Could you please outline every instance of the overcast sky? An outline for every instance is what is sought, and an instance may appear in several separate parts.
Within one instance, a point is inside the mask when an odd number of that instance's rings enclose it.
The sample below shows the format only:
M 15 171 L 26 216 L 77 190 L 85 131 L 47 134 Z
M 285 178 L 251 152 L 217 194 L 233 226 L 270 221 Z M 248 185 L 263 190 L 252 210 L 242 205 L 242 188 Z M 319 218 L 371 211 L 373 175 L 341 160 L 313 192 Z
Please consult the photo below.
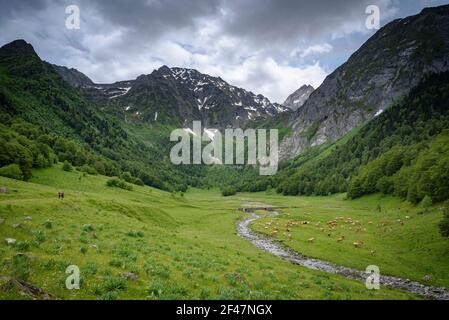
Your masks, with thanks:
M 76 68 L 98 83 L 107 83 L 135 78 L 139 75 L 149 73 L 163 65 L 192 68 L 208 74 L 221 77 L 229 83 L 266 96 L 276 102 L 283 102 L 288 95 L 305 83 L 318 87 L 326 76 L 347 60 L 375 31 L 365 27 L 367 5 L 378 5 L 381 10 L 381 26 L 394 19 L 418 13 L 423 7 L 448 4 L 449 0 L 314 0 L 310 1 L 292 0 L 61 0 L 0 0 L 0 46 L 21 37 L 32 44 L 43 59 L 52 63 Z M 65 27 L 66 7 L 74 3 L 80 7 L 81 21 L 80 30 L 70 30 Z

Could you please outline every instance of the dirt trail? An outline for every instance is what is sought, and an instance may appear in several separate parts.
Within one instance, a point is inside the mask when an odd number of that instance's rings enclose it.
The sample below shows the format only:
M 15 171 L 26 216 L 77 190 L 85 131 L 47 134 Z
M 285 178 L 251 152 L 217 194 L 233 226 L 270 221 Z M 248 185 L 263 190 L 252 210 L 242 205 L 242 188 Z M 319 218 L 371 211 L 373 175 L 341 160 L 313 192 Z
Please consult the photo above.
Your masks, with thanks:
M 367 272 L 336 265 L 332 263 L 312 258 L 307 257 L 299 253 L 285 247 L 275 241 L 254 232 L 250 228 L 250 224 L 261 217 L 251 211 L 249 217 L 237 223 L 237 231 L 240 236 L 249 241 L 257 247 L 283 259 L 291 263 L 312 269 L 326 272 L 343 276 L 350 279 L 362 281 L 364 284 L 369 275 Z M 431 299 L 442 300 L 449 300 L 449 292 L 447 289 L 427 286 L 411 280 L 388 276 L 380 275 L 380 285 L 386 286 L 397 289 L 410 292 L 424 296 Z M 247 212 L 251 210 L 249 203 L 242 206 Z M 274 217 L 278 215 L 278 212 L 274 211 L 269 213 Z

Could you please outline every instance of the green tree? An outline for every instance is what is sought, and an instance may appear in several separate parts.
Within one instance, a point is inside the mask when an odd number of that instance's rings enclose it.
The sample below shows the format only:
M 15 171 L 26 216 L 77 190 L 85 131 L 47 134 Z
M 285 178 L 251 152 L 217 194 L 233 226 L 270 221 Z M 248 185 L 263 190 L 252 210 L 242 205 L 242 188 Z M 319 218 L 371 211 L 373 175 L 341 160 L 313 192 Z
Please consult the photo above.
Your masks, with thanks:
M 421 199 L 418 194 L 417 188 L 415 184 L 412 184 L 409 188 L 407 196 L 407 200 L 414 204 L 420 203 Z
M 356 177 L 352 179 L 349 185 L 348 191 L 347 195 L 349 199 L 355 199 L 362 196 L 364 193 L 362 188 L 361 183 L 358 177 Z

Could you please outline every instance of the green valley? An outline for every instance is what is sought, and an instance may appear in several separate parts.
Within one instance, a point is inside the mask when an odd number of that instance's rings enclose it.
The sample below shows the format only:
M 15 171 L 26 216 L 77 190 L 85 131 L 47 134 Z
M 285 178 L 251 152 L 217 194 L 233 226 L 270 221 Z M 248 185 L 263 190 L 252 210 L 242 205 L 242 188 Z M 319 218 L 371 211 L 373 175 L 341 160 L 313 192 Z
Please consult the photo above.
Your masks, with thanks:
M 375 197 L 354 201 L 346 201 L 340 196 L 329 198 L 284 197 L 267 193 L 243 194 L 225 198 L 216 190 L 192 190 L 184 194 L 170 193 L 147 187 L 136 186 L 130 191 L 106 186 L 108 178 L 97 175 L 88 175 L 79 171 L 66 172 L 57 164 L 54 168 L 36 170 L 30 183 L 0 178 L 0 185 L 7 186 L 9 193 L 0 195 L 0 234 L 18 241 L 13 245 L 1 244 L 1 273 L 6 276 L 25 280 L 37 286 L 54 298 L 77 299 L 279 299 L 410 299 L 418 296 L 384 288 L 379 291 L 368 291 L 362 283 L 292 265 L 254 247 L 236 234 L 235 223 L 244 216 L 236 210 L 247 201 L 260 201 L 290 207 L 282 211 L 277 223 L 281 226 L 285 221 L 293 219 L 307 219 L 311 221 L 326 221 L 337 216 L 351 216 L 366 223 L 371 219 L 376 224 L 354 237 L 364 241 L 367 247 L 356 251 L 344 243 L 336 252 L 335 238 L 328 240 L 312 227 L 293 230 L 293 241 L 284 243 L 309 255 L 364 269 L 363 264 L 373 262 L 385 264 L 385 273 L 418 279 L 424 274 L 430 275 L 432 285 L 448 285 L 443 273 L 447 266 L 447 244 L 438 233 L 436 224 L 442 215 L 438 207 L 431 208 L 425 215 L 419 215 L 418 210 L 393 198 L 382 202 L 382 212 L 375 211 L 380 199 Z M 70 291 L 65 288 L 65 268 L 70 265 L 78 265 L 81 271 L 81 289 Z M 32 296 L 22 296 L 19 289 L 3 277 L 0 292 L 2 298 L 32 298 Z M 392 231 L 385 231 L 376 225 L 385 218 L 391 222 Z M 419 248 L 410 239 L 410 232 L 422 235 Z M 413 217 L 403 227 L 395 219 L 407 215 Z M 313 234 L 317 242 L 311 246 L 304 239 Z M 396 255 L 403 251 L 408 252 L 399 262 Z M 421 264 L 430 260 L 434 262 L 430 269 Z M 65 199 L 58 199 L 57 193 L 63 189 Z M 387 236 L 383 242 L 377 236 L 384 231 Z M 369 256 L 369 249 L 377 250 L 376 256 Z M 254 226 L 262 231 L 262 221 Z M 132 279 L 125 278 L 132 274 Z
M 137 0 L 133 11 L 123 7 L 109 22 L 103 2 L 84 3 L 82 29 L 61 28 L 11 32 L 26 25 L 30 16 L 21 5 L 9 8 L 7 2 L 1 4 L 0 22 L 10 25 L 0 39 L 0 300 L 398 300 L 449 299 L 449 4 L 429 8 L 403 1 L 381 1 L 391 16 L 379 18 L 383 27 L 366 30 L 348 30 L 363 20 L 332 19 L 350 22 L 312 40 L 308 24 L 300 26 L 282 19 L 292 11 L 275 4 L 281 18 L 271 19 L 270 0 L 258 4 L 257 21 L 271 21 L 275 40 L 261 26 L 254 29 L 259 37 L 234 35 L 221 20 L 254 10 L 223 7 L 222 0 L 203 12 L 204 2 L 193 7 L 200 13 L 184 20 L 184 2 L 170 5 Z M 28 9 L 64 12 L 60 1 L 47 0 Z M 364 16 L 367 11 L 354 1 L 345 8 L 343 2 L 337 6 L 322 6 Z M 173 15 L 177 22 L 166 29 L 159 18 Z M 328 25 L 328 16 L 314 13 L 320 28 Z M 297 27 L 307 31 L 293 39 L 280 39 L 285 34 L 293 36 Z M 282 104 L 276 102 L 288 91 L 300 85 Z M 420 9 L 419 14 L 399 19 L 400 15 Z M 71 63 L 89 74 L 64 66 Z M 108 8 L 121 7 L 116 1 L 108 3 Z M 63 22 L 62 16 L 48 24 Z M 222 134 L 232 128 L 234 135 Z M 284 26 L 275 32 L 277 22 Z

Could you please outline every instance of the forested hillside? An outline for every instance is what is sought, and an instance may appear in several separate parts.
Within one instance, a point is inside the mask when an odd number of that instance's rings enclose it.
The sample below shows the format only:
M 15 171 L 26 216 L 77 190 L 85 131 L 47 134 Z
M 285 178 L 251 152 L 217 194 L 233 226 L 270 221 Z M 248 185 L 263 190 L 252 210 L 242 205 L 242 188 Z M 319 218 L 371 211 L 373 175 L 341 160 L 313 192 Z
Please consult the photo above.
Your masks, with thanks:
M 289 195 L 326 195 L 349 190 L 349 197 L 357 197 L 365 194 L 377 192 L 392 193 L 402 197 L 407 197 L 413 202 L 419 202 L 427 195 L 439 202 L 448 198 L 449 179 L 446 178 L 449 165 L 449 155 L 446 147 L 449 141 L 448 131 L 443 131 L 449 127 L 449 72 L 430 76 L 419 85 L 406 97 L 362 128 L 346 142 L 339 142 L 328 148 L 324 148 L 324 157 L 318 150 L 312 150 L 286 165 L 275 182 L 279 192 Z
M 366 194 L 381 192 L 405 198 L 414 203 L 420 202 L 428 195 L 433 202 L 443 201 L 449 198 L 449 178 L 447 174 L 449 167 L 449 155 L 448 151 L 449 141 L 449 72 L 430 76 L 399 102 L 364 126 L 355 129 L 337 142 L 313 148 L 293 160 L 281 163 L 278 174 L 271 177 L 259 176 L 257 170 L 250 166 L 237 168 L 219 167 L 209 168 L 205 184 L 210 186 L 219 185 L 223 187 L 230 186 L 238 191 L 247 191 L 254 192 L 275 189 L 285 195 L 327 195 L 349 191 L 348 196 L 353 199 Z M 269 122 L 271 127 L 288 130 L 281 122 L 275 123 L 276 117 Z M 249 123 L 254 127 L 259 127 L 259 123 Z M 267 125 L 267 120 L 261 125 Z
M 327 77 L 304 104 L 295 114 L 291 124 L 294 129 L 292 135 L 283 140 L 280 149 L 281 158 L 290 159 L 317 145 L 334 142 L 355 128 L 365 124 L 375 118 L 408 93 L 430 74 L 449 71 L 449 5 L 437 6 L 439 7 L 426 8 L 416 15 L 394 20 L 382 27 L 355 52 L 351 56 L 348 60 Z M 309 139 L 302 139 L 307 135 Z
M 29 44 L 23 41 L 16 41 L 0 49 L 0 108 L 2 112 L 0 172 L 4 175 L 26 180 L 31 177 L 31 169 L 50 166 L 61 160 L 92 174 L 98 173 L 110 176 L 126 176 L 128 181 L 153 186 L 161 189 L 185 191 L 189 186 L 210 187 L 218 186 L 223 187 L 231 186 L 238 191 L 261 191 L 274 188 L 286 195 L 326 195 L 347 191 L 350 199 L 376 192 L 396 195 L 417 203 L 428 196 L 434 201 L 443 201 L 449 197 L 446 173 L 448 166 L 448 153 L 445 147 L 448 137 L 449 119 L 447 102 L 449 98 L 449 72 L 430 76 L 415 88 L 407 96 L 363 127 L 354 130 L 342 139 L 332 144 L 310 149 L 296 159 L 281 164 L 279 173 L 272 177 L 260 177 L 254 167 L 238 167 L 172 166 L 168 158 L 170 145 L 168 138 L 172 127 L 160 124 L 151 124 L 128 123 L 119 117 L 104 112 L 101 107 L 63 80 L 53 67 L 40 59 Z M 261 126 L 280 129 L 280 137 L 290 134 L 290 128 L 285 126 L 285 118 L 281 115 L 261 122 L 251 122 L 247 125 L 257 128 Z
M 183 173 L 191 168 L 173 167 L 167 159 L 168 153 L 163 151 L 169 147 L 157 134 L 153 134 L 151 143 L 147 143 L 141 135 L 127 132 L 120 121 L 103 112 L 93 102 L 87 99 L 76 89 L 63 80 L 50 64 L 42 61 L 31 46 L 21 39 L 6 45 L 0 49 L 0 107 L 2 118 L 2 154 L 0 167 L 15 163 L 20 166 L 22 178 L 27 179 L 31 176 L 30 168 L 46 166 L 58 159 L 79 167 L 87 165 L 93 168 L 99 173 L 112 176 L 128 172 L 148 185 L 167 190 L 186 190 L 188 183 L 192 185 L 198 184 L 198 180 Z

